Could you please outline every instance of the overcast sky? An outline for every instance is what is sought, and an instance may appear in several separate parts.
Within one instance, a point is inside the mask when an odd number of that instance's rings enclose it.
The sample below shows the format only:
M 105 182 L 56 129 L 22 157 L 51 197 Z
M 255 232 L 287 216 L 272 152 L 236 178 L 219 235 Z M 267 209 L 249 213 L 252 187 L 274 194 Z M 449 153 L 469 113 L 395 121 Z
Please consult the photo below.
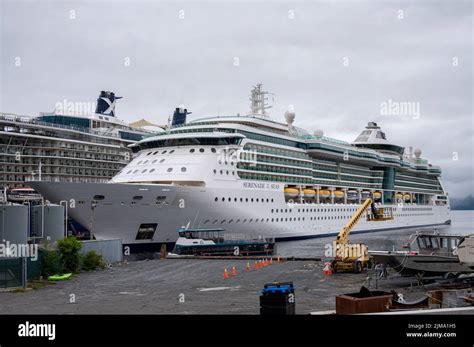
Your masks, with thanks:
M 154 1 L 20 1 L 1 0 L 1 62 L 0 111 L 36 116 L 40 111 L 52 111 L 57 102 L 94 102 L 100 90 L 110 90 L 123 97 L 117 104 L 116 114 L 121 120 L 132 121 L 143 118 L 162 125 L 177 104 L 185 104 L 193 113 L 190 118 L 248 113 L 248 96 L 251 85 L 262 81 L 266 90 L 275 93 L 271 117 L 280 121 L 289 105 L 294 105 L 296 116 L 295 125 L 311 131 L 322 129 L 327 136 L 352 141 L 369 121 L 377 121 L 393 143 L 422 149 L 422 156 L 443 167 L 443 182 L 453 198 L 474 194 L 473 55 L 473 1 L 251 1 L 205 1 L 183 2 Z M 394 106 L 409 102 L 415 109 L 403 115 L 383 114 L 381 107 L 390 100 Z

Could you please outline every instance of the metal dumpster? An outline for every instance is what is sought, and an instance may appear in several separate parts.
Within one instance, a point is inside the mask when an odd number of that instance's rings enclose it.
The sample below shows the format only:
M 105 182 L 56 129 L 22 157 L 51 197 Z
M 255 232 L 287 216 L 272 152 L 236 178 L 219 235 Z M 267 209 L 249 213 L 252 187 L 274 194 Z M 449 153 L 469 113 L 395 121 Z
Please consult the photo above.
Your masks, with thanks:
M 343 294 L 336 296 L 336 314 L 358 314 L 363 313 L 384 312 L 388 311 L 392 301 L 393 295 L 392 293 L 384 291 L 371 291 L 364 287 L 363 286 L 360 292 L 356 293 Z

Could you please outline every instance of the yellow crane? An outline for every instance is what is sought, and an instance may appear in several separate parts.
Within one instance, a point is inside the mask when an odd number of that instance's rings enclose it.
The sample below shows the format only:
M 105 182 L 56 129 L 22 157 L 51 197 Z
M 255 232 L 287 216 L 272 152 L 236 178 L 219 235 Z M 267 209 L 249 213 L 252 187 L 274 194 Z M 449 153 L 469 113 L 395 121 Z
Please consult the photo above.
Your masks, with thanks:
M 393 219 L 392 209 L 376 208 L 372 200 L 370 198 L 365 201 L 353 215 L 337 236 L 335 241 L 333 243 L 333 249 L 334 259 L 331 264 L 334 272 L 355 272 L 359 274 L 369 261 L 368 251 L 368 247 L 362 243 L 353 244 L 349 242 L 348 237 L 353 228 L 365 213 L 367 216 L 367 221 L 381 221 Z M 368 210 L 370 206 L 372 208 Z

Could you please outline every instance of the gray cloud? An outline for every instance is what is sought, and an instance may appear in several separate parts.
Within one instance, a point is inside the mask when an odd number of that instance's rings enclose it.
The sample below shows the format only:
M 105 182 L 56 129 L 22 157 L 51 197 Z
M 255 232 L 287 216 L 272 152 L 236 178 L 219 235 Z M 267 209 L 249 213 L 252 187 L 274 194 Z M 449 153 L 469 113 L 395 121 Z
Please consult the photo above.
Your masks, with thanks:
M 474 193 L 473 158 L 473 138 L 472 1 L 397 2 L 385 1 L 315 1 L 235 2 L 199 1 L 195 2 L 107 1 L 92 2 L 26 1 L 1 0 L 1 60 L 0 111 L 34 115 L 41 111 L 52 110 L 55 103 L 63 101 L 94 101 L 99 90 L 110 89 L 122 96 L 117 111 L 119 117 L 130 122 L 142 117 L 163 124 L 176 104 L 185 103 L 193 112 L 193 118 L 204 116 L 243 113 L 247 112 L 249 87 L 260 80 L 268 90 L 276 94 L 272 117 L 280 119 L 290 103 L 295 106 L 297 116 L 295 124 L 308 130 L 323 129 L 327 135 L 351 141 L 369 120 L 379 121 L 391 141 L 407 146 L 419 147 L 432 162 L 443 166 L 445 184 L 453 197 Z M 390 99 L 396 101 L 411 101 L 420 103 L 420 118 L 380 115 L 380 104 Z M 21 57 L 21 67 L 15 67 L 15 57 Z M 124 66 L 125 57 L 130 57 L 131 66 Z M 453 67 L 453 57 L 457 57 L 460 65 Z M 233 66 L 235 56 L 239 58 L 240 66 Z M 76 19 L 70 19 L 70 10 L 75 11 Z M 453 152 L 459 153 L 459 160 L 453 160 Z M 349 65 L 343 66 L 343 58 L 348 57 Z M 288 18 L 290 10 L 294 11 L 294 20 Z M 184 10 L 184 19 L 179 18 L 179 10 Z M 403 19 L 398 18 L 399 10 L 403 11 Z

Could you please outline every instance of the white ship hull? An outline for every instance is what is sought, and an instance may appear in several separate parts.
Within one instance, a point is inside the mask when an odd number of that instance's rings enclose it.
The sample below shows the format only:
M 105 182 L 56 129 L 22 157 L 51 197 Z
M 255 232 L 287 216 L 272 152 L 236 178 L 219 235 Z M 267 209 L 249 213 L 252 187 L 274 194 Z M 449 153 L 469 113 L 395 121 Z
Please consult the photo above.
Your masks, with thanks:
M 193 228 L 223 228 L 228 233 L 260 235 L 274 238 L 278 240 L 320 237 L 338 233 L 356 210 L 359 204 L 300 204 L 290 205 L 286 203 L 283 192 L 279 189 L 245 189 L 193 187 L 185 186 L 145 184 L 104 184 L 45 182 L 30 182 L 31 186 L 53 203 L 68 203 L 67 214 L 92 232 L 97 239 L 122 239 L 123 244 L 150 243 L 171 243 L 176 241 L 178 237 L 177 228 L 188 225 Z M 363 218 L 354 229 L 354 232 L 387 230 L 401 228 L 440 225 L 450 223 L 450 205 L 427 205 L 405 204 L 403 205 L 386 205 L 393 208 L 394 219 L 380 222 L 367 222 Z M 151 239 L 137 240 L 137 232 L 142 224 L 156 224 L 156 231 Z M 103 200 L 94 200 L 98 195 L 103 196 Z

